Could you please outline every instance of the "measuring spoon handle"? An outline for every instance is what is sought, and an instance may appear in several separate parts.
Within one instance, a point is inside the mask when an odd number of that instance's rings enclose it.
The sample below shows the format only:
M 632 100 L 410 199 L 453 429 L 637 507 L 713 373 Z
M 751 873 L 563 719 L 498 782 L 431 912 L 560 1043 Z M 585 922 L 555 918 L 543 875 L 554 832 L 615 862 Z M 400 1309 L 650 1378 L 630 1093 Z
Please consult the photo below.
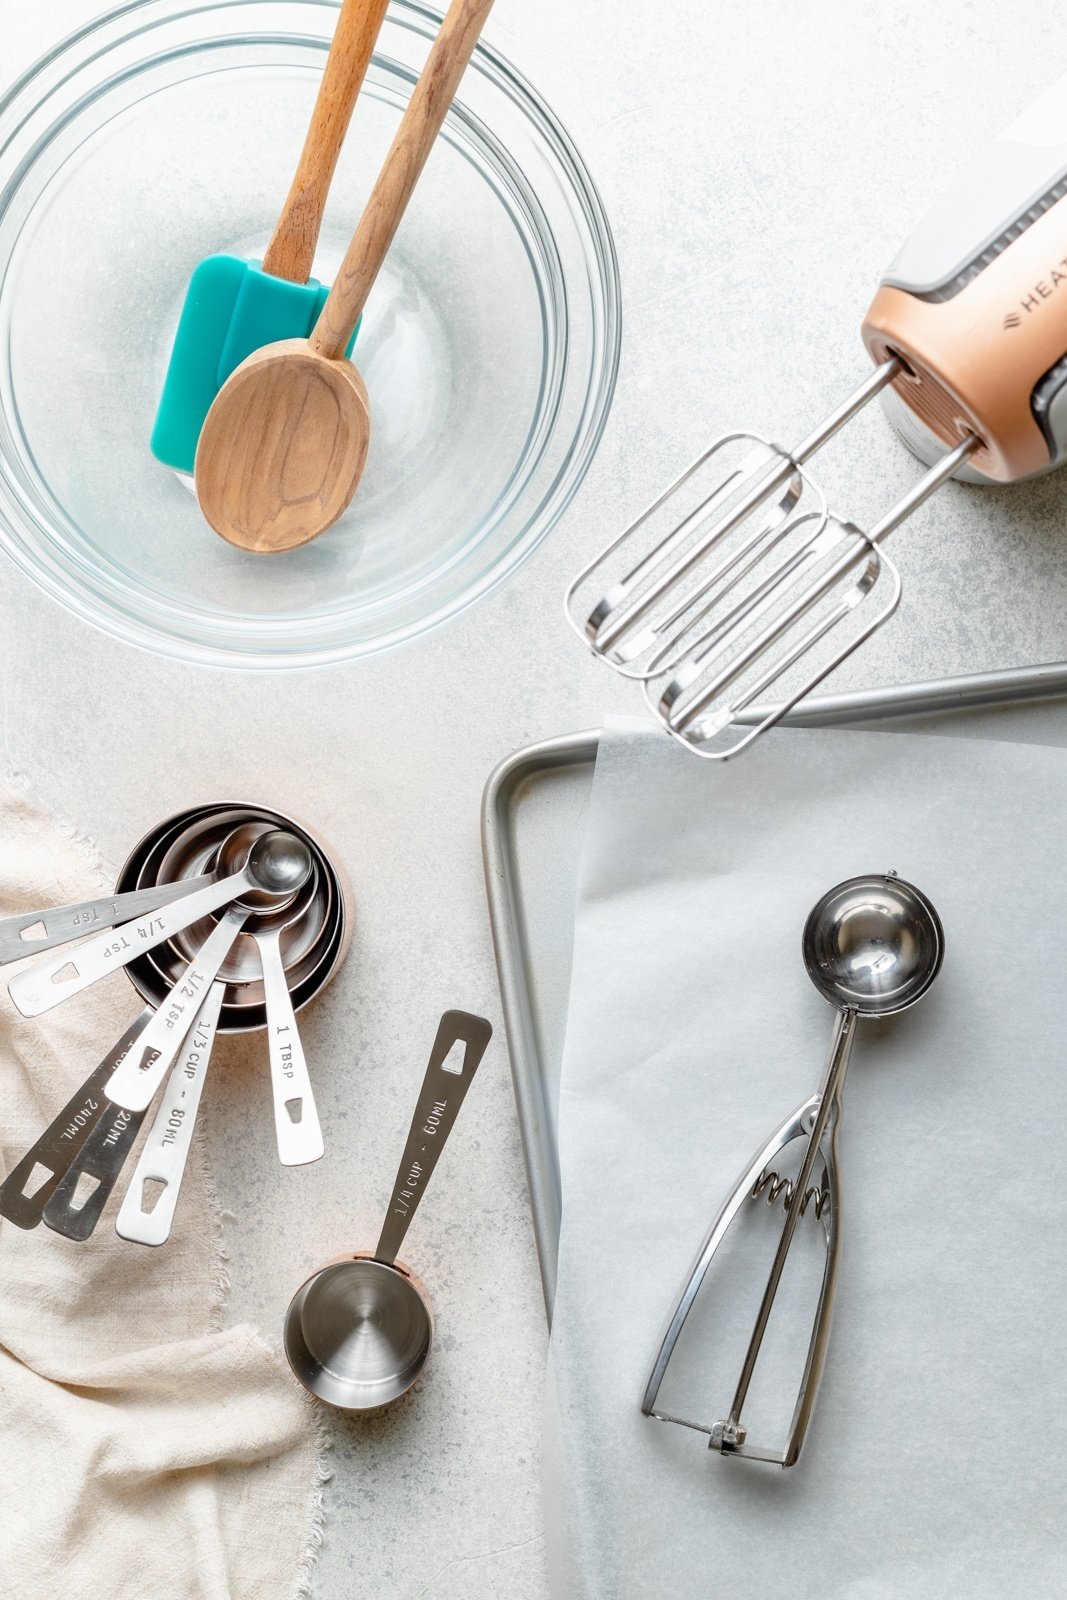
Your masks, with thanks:
M 344 353 L 458 87 L 494 0 L 452 0 L 419 78 L 309 342 L 319 354 L 335 360 Z
M 137 1139 L 144 1117 L 144 1112 L 132 1113 L 109 1102 L 97 1120 L 82 1149 L 63 1175 L 43 1211 L 43 1220 L 50 1229 L 72 1240 L 83 1241 L 92 1234 Z
M 234 906 L 228 910 L 182 973 L 156 1012 L 134 1049 L 117 1069 L 106 1087 L 107 1097 L 117 1105 L 130 1111 L 141 1112 L 146 1110 L 182 1047 L 210 986 L 214 983 L 249 913 L 244 907 Z
M 120 922 L 141 917 L 213 882 L 213 877 L 208 875 L 192 880 L 142 889 L 0 919 L 0 966 L 83 937 L 91 932 L 113 927 Z
M 447 1011 L 441 1018 L 374 1259 L 391 1265 L 395 1259 L 476 1071 L 493 1033 L 487 1020 L 461 1011 Z M 457 1043 L 465 1046 L 462 1059 L 454 1059 L 453 1052 Z
M 281 955 L 279 933 L 256 935 L 263 972 L 268 1045 L 276 1139 L 279 1158 L 283 1165 L 300 1165 L 318 1160 L 324 1154 L 324 1144 L 304 1052 Z
M 147 1007 L 63 1107 L 32 1147 L 15 1166 L 0 1185 L 0 1215 L 24 1230 L 36 1227 L 63 1178 L 79 1157 L 90 1135 L 110 1107 L 104 1090 L 115 1069 L 154 1014 Z M 38 1186 L 30 1187 L 37 1168 L 45 1169 L 48 1175 Z
M 83 990 L 223 906 L 253 885 L 245 870 L 184 896 L 150 915 L 126 923 L 83 944 L 70 953 L 65 951 L 15 974 L 7 985 L 10 998 L 23 1016 L 36 1017 Z
M 185 1041 L 183 1050 L 166 1085 L 161 1102 L 116 1219 L 116 1232 L 126 1240 L 150 1246 L 161 1246 L 170 1236 L 205 1079 L 210 1062 L 227 985 L 217 980 L 211 987 Z M 155 1183 L 163 1186 L 150 1209 L 145 1209 L 145 1183 Z

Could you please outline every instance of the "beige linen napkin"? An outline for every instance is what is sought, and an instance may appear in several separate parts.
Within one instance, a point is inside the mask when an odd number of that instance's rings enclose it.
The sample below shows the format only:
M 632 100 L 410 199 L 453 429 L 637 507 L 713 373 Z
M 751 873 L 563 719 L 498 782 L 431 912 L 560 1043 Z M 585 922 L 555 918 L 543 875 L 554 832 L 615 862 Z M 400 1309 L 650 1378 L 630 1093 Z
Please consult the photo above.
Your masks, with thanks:
M 248 1326 L 220 1329 L 226 1282 L 219 1214 L 199 1139 L 186 1175 L 172 1238 L 155 1251 L 119 1240 L 112 1225 L 134 1156 L 91 1240 L 74 1244 L 42 1225 L 29 1233 L 0 1220 L 0 1595 L 5 1600 L 146 1600 L 287 1600 L 306 1591 L 319 1533 L 322 1478 L 313 1410 L 276 1353 Z M 0 993 L 0 1170 L 9 1171 L 132 1019 L 136 1007 L 128 981 L 119 974 L 35 1021 L 24 1020 Z M 0 785 L 0 916 L 91 897 L 111 887 L 89 846 L 12 785 Z

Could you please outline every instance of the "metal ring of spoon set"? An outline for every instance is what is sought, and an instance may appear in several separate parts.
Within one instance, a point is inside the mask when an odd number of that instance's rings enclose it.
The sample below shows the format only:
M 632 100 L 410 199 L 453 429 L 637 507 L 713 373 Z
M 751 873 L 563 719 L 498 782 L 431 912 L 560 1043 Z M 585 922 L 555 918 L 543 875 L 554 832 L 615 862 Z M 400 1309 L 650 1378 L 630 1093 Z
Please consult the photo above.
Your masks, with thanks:
M 322 992 L 345 958 L 351 935 L 353 903 L 346 877 L 319 838 L 288 816 L 253 805 L 232 804 L 189 809 L 160 823 L 137 845 L 118 874 L 115 895 L 74 906 L 26 914 L 0 921 L 0 963 L 24 962 L 8 981 L 9 998 L 25 1017 L 37 1017 L 119 969 L 124 969 L 144 1008 L 0 1186 L 0 1214 L 24 1229 L 44 1224 L 74 1240 L 91 1235 L 133 1149 L 154 1099 L 159 1104 L 115 1222 L 123 1239 L 160 1246 L 170 1235 L 206 1073 L 217 1034 L 266 1033 L 275 1137 L 282 1165 L 303 1165 L 322 1157 L 324 1145 L 296 1014 Z

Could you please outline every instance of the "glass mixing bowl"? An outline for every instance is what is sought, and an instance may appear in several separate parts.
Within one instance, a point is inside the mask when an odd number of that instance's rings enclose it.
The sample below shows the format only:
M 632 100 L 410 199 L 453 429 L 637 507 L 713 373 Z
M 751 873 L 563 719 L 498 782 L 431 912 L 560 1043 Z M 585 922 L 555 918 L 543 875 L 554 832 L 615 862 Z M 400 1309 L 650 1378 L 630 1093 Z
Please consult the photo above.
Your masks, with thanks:
M 294 170 L 337 15 L 333 0 L 144 0 L 106 14 L 43 57 L 0 102 L 0 540 L 22 569 L 71 610 L 123 639 L 181 659 L 256 669 L 304 666 L 353 658 L 410 637 L 460 611 L 502 580 L 548 533 L 582 482 L 607 418 L 619 359 L 619 292 L 613 242 L 597 192 L 567 134 L 525 80 L 492 48 L 479 45 L 367 307 L 355 354 L 371 395 L 373 438 L 363 485 L 345 517 L 312 545 L 273 558 L 245 554 L 218 538 L 200 516 L 190 482 L 154 460 L 147 444 L 178 314 L 193 266 L 212 251 L 261 255 Z M 333 184 L 314 275 L 331 280 L 440 21 L 416 0 L 393 0 Z

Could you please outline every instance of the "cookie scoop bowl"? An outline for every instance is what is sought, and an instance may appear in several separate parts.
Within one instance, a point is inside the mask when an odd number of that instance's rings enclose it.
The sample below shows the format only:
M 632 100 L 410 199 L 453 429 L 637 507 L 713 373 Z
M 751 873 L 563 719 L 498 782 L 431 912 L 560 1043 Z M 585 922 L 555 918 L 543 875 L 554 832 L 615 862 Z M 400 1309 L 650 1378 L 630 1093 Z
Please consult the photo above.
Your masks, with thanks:
M 152 458 L 148 440 L 189 271 L 209 251 L 261 256 L 299 151 L 337 11 L 314 0 L 210 0 L 201 6 L 149 0 L 99 18 L 27 74 L 0 104 L 0 544 L 56 600 L 116 636 L 174 658 L 257 670 L 323 664 L 361 656 L 415 635 L 461 611 L 509 574 L 554 525 L 584 476 L 608 414 L 618 358 L 618 288 L 613 247 L 598 196 L 567 136 L 530 87 L 488 45 L 479 45 L 370 300 L 360 334 L 359 362 L 374 408 L 374 437 L 357 500 L 323 539 L 268 563 L 222 542 L 200 515 L 190 483 Z M 393 0 L 334 181 L 313 275 L 330 283 L 438 25 L 437 15 L 412 0 Z

